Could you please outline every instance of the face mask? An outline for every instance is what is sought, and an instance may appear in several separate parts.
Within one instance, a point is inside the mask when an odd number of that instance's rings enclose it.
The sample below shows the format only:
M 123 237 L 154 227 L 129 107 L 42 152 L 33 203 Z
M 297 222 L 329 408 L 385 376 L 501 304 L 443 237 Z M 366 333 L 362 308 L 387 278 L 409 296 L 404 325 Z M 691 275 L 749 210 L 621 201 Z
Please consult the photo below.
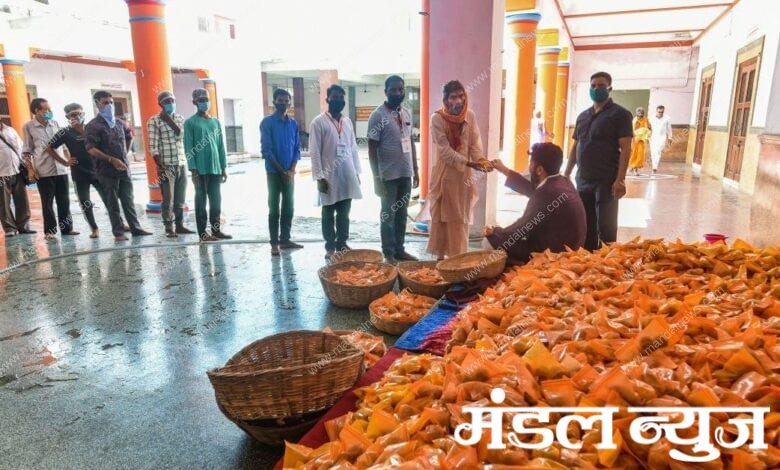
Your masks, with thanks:
M 328 102 L 329 112 L 332 114 L 337 114 L 341 112 L 344 108 L 345 106 L 345 101 L 343 100 L 332 100 Z
M 43 118 L 47 121 L 51 121 L 52 120 L 54 116 L 52 111 L 47 111 L 43 114 Z
M 275 108 L 278 113 L 283 114 L 287 111 L 288 105 L 289 104 L 281 103 L 275 103 Z
M 387 99 L 388 104 L 392 107 L 395 108 L 399 107 L 403 101 L 405 96 L 403 95 L 399 95 L 401 96 L 389 96 Z
M 202 113 L 207 113 L 210 107 L 210 102 L 197 102 L 197 110 Z
M 462 112 L 463 108 L 463 104 L 457 104 L 455 105 L 449 106 L 448 109 L 449 113 L 453 115 L 458 115 Z
M 590 97 L 592 101 L 599 103 L 603 102 L 608 99 L 609 95 L 609 90 L 606 88 L 590 88 Z
M 169 114 L 173 114 L 175 112 L 176 108 L 176 107 L 175 103 L 167 103 L 163 105 L 163 107 L 164 111 Z
M 69 121 L 70 125 L 72 126 L 80 124 L 83 124 L 85 120 L 85 118 L 83 115 L 79 115 L 79 116 L 74 118 L 70 118 Z
M 105 119 L 109 124 L 115 124 L 114 111 L 114 104 L 105 104 L 99 111 L 99 115 Z

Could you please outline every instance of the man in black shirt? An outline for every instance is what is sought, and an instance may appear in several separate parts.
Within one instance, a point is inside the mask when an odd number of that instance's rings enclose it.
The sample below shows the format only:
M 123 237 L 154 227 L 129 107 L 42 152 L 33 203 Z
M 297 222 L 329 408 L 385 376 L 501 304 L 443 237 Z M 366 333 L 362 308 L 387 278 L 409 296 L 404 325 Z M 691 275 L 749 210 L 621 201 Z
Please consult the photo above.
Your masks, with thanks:
M 109 92 L 101 90 L 95 93 L 93 97 L 99 114 L 87 124 L 85 135 L 86 139 L 85 146 L 90 155 L 95 159 L 97 173 L 104 195 L 107 208 L 112 225 L 112 231 L 116 241 L 126 241 L 119 209 L 120 202 L 133 236 L 152 235 L 140 226 L 134 207 L 133 186 L 130 176 L 129 163 L 127 157 L 126 138 L 130 131 L 115 120 L 113 98 Z
M 624 180 L 627 169 L 633 135 L 632 116 L 631 112 L 616 104 L 609 97 L 612 79 L 607 72 L 597 72 L 590 77 L 590 96 L 593 102 L 593 106 L 582 112 L 577 119 L 572 140 L 572 145 L 564 176 L 569 177 L 576 162 L 578 168 L 576 176 L 577 189 L 585 207 L 587 223 L 587 233 L 584 247 L 589 250 L 595 250 L 601 247 L 601 243 L 612 243 L 617 239 L 618 200 L 626 194 L 626 188 Z
M 103 192 L 98 180 L 93 159 L 86 150 L 85 143 L 85 126 L 84 122 L 85 114 L 81 104 L 73 103 L 65 106 L 64 111 L 70 125 L 59 131 L 49 143 L 49 147 L 56 148 L 65 145 L 69 156 L 68 163 L 71 168 L 71 176 L 74 183 L 80 204 L 91 230 L 90 238 L 97 238 L 99 234 L 98 226 L 95 221 L 93 210 L 94 204 L 91 200 L 90 186 L 94 186 L 105 206 L 107 206 Z M 124 231 L 129 231 L 129 227 L 122 223 Z

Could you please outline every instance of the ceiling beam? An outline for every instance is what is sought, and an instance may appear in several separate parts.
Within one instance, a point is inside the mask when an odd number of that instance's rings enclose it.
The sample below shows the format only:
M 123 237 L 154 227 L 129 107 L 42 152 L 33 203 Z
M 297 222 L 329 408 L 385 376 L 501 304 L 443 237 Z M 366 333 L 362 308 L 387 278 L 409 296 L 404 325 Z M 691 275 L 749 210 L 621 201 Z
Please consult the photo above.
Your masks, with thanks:
M 691 39 L 686 41 L 669 41 L 647 42 L 622 43 L 614 44 L 597 44 L 576 46 L 576 51 L 614 50 L 621 49 L 651 48 L 668 47 L 688 47 L 692 46 L 693 42 Z
M 734 8 L 738 4 L 740 0 L 734 0 L 730 6 L 726 9 L 711 22 L 693 41 L 698 42 L 703 36 L 705 34 Z
M 630 10 L 624 10 L 606 11 L 598 12 L 562 15 L 563 19 L 578 18 L 597 17 L 618 15 L 635 14 L 650 13 L 689 10 L 722 7 L 727 7 L 728 10 L 733 7 L 738 0 L 731 2 L 726 2 L 714 4 L 683 6 L 644 9 Z
M 636 35 L 651 34 L 666 34 L 675 33 L 692 32 L 703 31 L 703 29 L 685 29 L 683 30 L 669 30 L 651 31 L 647 31 L 624 33 L 596 34 L 590 35 L 572 36 L 571 40 L 578 39 L 588 38 L 605 37 L 630 36 Z
M 554 3 L 558 12 L 560 17 L 561 17 L 564 28 L 570 41 L 571 41 L 572 35 L 565 17 L 562 11 L 562 9 L 560 5 L 560 0 L 554 0 Z

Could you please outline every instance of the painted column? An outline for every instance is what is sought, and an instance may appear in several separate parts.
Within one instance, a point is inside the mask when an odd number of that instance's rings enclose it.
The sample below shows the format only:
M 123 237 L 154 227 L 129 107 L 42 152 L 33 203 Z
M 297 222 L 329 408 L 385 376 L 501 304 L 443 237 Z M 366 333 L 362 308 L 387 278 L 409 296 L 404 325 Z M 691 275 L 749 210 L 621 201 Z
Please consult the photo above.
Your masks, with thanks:
M 29 109 L 29 102 L 27 97 L 26 82 L 23 69 L 24 61 L 8 59 L 0 59 L 2 65 L 4 81 L 9 109 L 11 124 L 21 137 L 23 135 L 22 128 L 25 123 L 31 119 L 31 115 Z
M 554 137 L 553 142 L 563 149 L 567 141 L 566 136 L 566 119 L 568 104 L 568 94 L 569 72 L 570 66 L 569 62 L 559 62 L 557 67 L 556 98 L 558 102 L 555 109 L 553 129 Z
M 319 73 L 320 108 L 320 113 L 328 111 L 328 105 L 326 101 L 327 95 L 327 90 L 330 85 L 334 84 L 338 84 L 338 70 L 320 70 Z
M 506 15 L 506 21 L 510 37 L 518 47 L 516 63 L 517 72 L 514 87 L 514 109 L 511 103 L 507 103 L 506 111 L 514 113 L 515 121 L 514 132 L 505 133 L 504 142 L 504 152 L 515 171 L 523 172 L 528 166 L 528 152 L 530 144 L 530 124 L 533 110 L 536 43 L 536 29 L 542 15 L 534 12 Z
M 261 115 L 265 116 L 269 111 L 272 106 L 271 99 L 271 93 L 268 84 L 267 72 L 261 72 L 261 78 L 262 94 L 261 92 L 262 100 L 262 108 Z
M 307 122 L 308 120 L 306 115 L 304 93 L 305 95 L 304 86 L 304 79 L 301 77 L 293 77 L 292 81 L 293 85 L 293 103 L 294 117 L 298 124 L 300 130 L 305 131 L 307 130 Z
M 421 22 L 422 38 L 420 86 L 420 197 L 423 201 L 427 197 L 429 188 L 430 156 L 431 143 L 430 138 L 430 90 L 429 86 L 430 66 L 430 0 L 422 0 L 422 8 L 420 13 L 422 16 Z
M 149 143 L 149 138 L 146 123 L 153 115 L 158 114 L 160 109 L 157 100 L 157 95 L 164 90 L 173 91 L 172 80 L 164 12 L 165 0 L 125 0 L 129 9 L 129 18 L 136 71 L 136 78 L 141 116 L 140 126 L 142 130 L 144 143 Z M 147 149 L 145 149 L 148 187 L 150 192 L 150 200 L 147 204 L 147 212 L 159 212 L 162 198 L 160 191 L 156 166 Z
M 210 99 L 210 107 L 209 114 L 213 117 L 220 119 L 220 107 L 221 102 L 218 95 L 217 90 L 216 82 L 212 79 L 203 79 L 202 81 L 203 87 L 208 91 Z
M 537 108 L 541 110 L 546 124 L 549 131 L 555 133 L 553 129 L 554 125 L 554 117 L 555 111 L 558 106 L 557 92 L 557 82 L 558 60 L 561 48 L 556 46 L 542 47 L 537 50 L 538 60 L 538 86 L 542 89 L 544 97 L 543 103 L 538 103 Z M 545 136 L 545 142 L 549 140 Z
M 443 84 L 454 79 L 461 81 L 469 95 L 469 106 L 475 113 L 482 139 L 484 155 L 489 159 L 496 158 L 499 153 L 499 136 L 502 70 L 503 28 L 505 9 L 504 0 L 430 0 L 430 74 L 427 80 L 429 115 L 421 116 L 421 120 L 430 120 L 430 112 L 442 107 L 442 96 L 440 92 Z M 447 187 L 448 192 L 466 191 L 469 183 L 477 186 L 478 199 L 470 232 L 471 236 L 481 236 L 484 224 L 495 224 L 495 208 L 496 178 L 495 173 L 484 174 L 480 173 L 470 182 L 464 182 L 462 187 Z

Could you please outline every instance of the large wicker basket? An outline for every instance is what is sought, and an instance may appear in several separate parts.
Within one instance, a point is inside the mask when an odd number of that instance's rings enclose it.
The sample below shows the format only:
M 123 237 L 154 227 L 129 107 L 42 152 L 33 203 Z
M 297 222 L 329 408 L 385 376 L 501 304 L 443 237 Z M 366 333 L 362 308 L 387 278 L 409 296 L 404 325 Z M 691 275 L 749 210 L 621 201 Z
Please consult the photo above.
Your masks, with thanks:
M 405 291 L 403 291 L 394 298 L 400 299 L 404 296 L 408 296 L 408 298 L 419 299 L 423 298 L 430 304 L 425 306 L 425 311 L 420 314 L 419 318 L 412 321 L 393 320 L 387 316 L 379 316 L 378 312 L 384 299 L 378 299 L 374 301 L 369 305 L 370 321 L 375 328 L 381 331 L 392 335 L 399 336 L 425 316 L 429 311 L 430 307 L 436 304 L 437 299 L 417 294 L 412 294 Z
M 258 420 L 245 421 L 233 418 L 220 406 L 220 410 L 234 423 L 254 439 L 263 444 L 271 446 L 279 446 L 283 445 L 285 441 L 296 442 L 308 432 L 327 411 L 327 409 L 299 416 L 283 418 Z
M 221 409 L 230 419 L 246 421 L 271 418 L 286 418 L 319 411 L 331 406 L 356 382 L 363 372 L 363 351 L 356 348 L 338 336 L 317 331 L 291 331 L 264 338 L 245 347 L 230 359 L 225 366 L 208 371 L 208 376 L 214 388 L 216 399 Z
M 382 263 L 370 263 L 355 261 L 344 262 L 320 268 L 318 273 L 325 294 L 334 305 L 346 308 L 357 309 L 366 308 L 374 300 L 389 292 L 393 289 L 398 274 L 397 267 Z M 379 266 L 386 275 L 387 280 L 378 284 L 365 286 L 358 286 L 346 285 L 337 283 L 332 279 L 336 269 L 347 269 L 354 266 L 359 269 L 369 266 Z
M 452 283 L 468 281 L 472 281 L 483 278 L 495 278 L 503 272 L 506 265 L 507 255 L 505 251 L 501 250 L 481 250 L 457 255 L 437 263 L 437 268 L 444 279 Z
M 373 263 L 381 263 L 383 260 L 383 255 L 380 251 L 368 249 L 352 249 L 354 250 L 340 251 L 335 252 L 331 259 L 331 264 L 353 261 L 359 261 Z
M 452 283 L 445 281 L 435 284 L 425 284 L 410 278 L 409 273 L 416 270 L 427 267 L 432 269 L 436 269 L 437 261 L 404 261 L 397 264 L 399 275 L 399 284 L 401 289 L 407 288 L 413 293 L 423 295 L 437 299 L 441 297 L 449 288 Z

